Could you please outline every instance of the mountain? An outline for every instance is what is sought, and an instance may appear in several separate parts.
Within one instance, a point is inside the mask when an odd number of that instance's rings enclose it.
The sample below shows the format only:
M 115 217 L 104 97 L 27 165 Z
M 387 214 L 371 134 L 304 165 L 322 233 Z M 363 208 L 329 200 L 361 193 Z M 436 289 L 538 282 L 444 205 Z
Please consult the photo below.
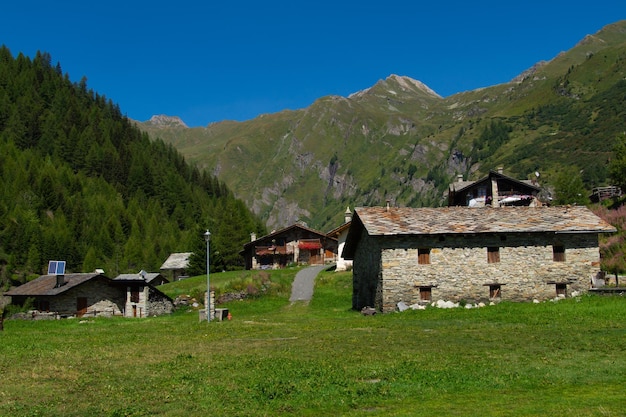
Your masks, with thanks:
M 137 123 L 142 130 L 175 146 L 189 161 L 209 170 L 227 184 L 229 188 L 272 228 L 282 227 L 299 220 L 319 229 L 331 229 L 341 223 L 346 206 L 393 204 L 407 206 L 435 206 L 444 204 L 448 184 L 458 174 L 474 179 L 501 165 L 507 175 L 522 178 L 540 171 L 542 185 L 553 189 L 558 173 L 566 169 L 580 173 L 586 189 L 609 182 L 607 167 L 615 142 L 626 130 L 623 102 L 626 95 L 626 20 L 606 26 L 596 34 L 587 36 L 572 48 L 549 61 L 537 63 L 509 82 L 442 98 L 422 83 L 407 77 L 393 75 L 347 97 L 333 96 L 322 97 L 305 109 L 263 115 L 245 122 L 223 121 L 203 128 Z

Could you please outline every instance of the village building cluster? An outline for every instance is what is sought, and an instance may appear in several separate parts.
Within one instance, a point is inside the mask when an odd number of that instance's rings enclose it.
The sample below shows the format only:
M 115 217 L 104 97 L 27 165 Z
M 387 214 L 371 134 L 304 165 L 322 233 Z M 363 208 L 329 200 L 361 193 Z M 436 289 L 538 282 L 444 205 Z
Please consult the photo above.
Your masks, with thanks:
M 478 181 L 464 181 L 461 176 L 448 188 L 448 207 L 422 208 L 379 207 L 360 207 L 345 211 L 343 224 L 327 233 L 320 232 L 298 223 L 258 238 L 254 233 L 241 251 L 246 269 L 276 269 L 292 265 L 333 263 L 338 271 L 352 270 L 353 276 L 352 308 L 359 310 L 369 308 L 382 312 L 396 311 L 399 305 L 426 305 L 444 301 L 459 302 L 482 302 L 546 300 L 588 290 L 591 282 L 600 276 L 599 234 L 616 232 L 615 228 L 602 220 L 585 207 L 552 207 L 543 200 L 537 179 L 519 180 L 506 176 L 499 168 Z M 5 293 L 16 304 L 24 303 L 27 298 L 34 298 L 36 310 L 60 316 L 109 316 L 144 317 L 170 313 L 173 309 L 173 301 L 155 287 L 169 281 L 162 273 L 123 274 L 112 280 L 100 272 L 84 274 L 47 274 Z M 174 281 L 184 279 L 191 253 L 174 253 L 164 263 L 160 270 Z

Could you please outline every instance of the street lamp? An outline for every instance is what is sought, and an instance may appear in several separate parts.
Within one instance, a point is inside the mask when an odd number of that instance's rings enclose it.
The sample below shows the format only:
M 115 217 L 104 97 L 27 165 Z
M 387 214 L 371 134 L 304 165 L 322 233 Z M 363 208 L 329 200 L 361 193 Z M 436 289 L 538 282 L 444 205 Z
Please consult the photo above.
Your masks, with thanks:
M 209 273 L 210 269 L 209 256 L 209 244 L 211 235 L 208 229 L 204 234 L 204 236 L 206 243 L 206 259 L 207 281 L 207 299 L 206 308 L 207 322 L 210 322 L 211 318 L 211 306 L 210 281 L 210 277 Z

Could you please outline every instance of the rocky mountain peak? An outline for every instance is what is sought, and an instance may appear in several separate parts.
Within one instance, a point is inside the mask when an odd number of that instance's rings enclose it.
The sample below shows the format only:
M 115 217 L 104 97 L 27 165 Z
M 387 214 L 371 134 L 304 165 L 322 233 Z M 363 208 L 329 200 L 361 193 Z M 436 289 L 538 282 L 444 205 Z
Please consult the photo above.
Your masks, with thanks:
M 348 98 L 362 97 L 378 87 L 395 96 L 402 93 L 408 93 L 412 95 L 415 93 L 424 93 L 429 96 L 436 98 L 442 98 L 439 94 L 420 81 L 411 78 L 407 76 L 401 76 L 394 74 L 392 74 L 383 80 L 379 80 L 374 86 L 351 94 Z
M 145 123 L 157 127 L 178 127 L 189 128 L 183 121 L 180 117 L 176 116 L 158 115 L 154 115 Z

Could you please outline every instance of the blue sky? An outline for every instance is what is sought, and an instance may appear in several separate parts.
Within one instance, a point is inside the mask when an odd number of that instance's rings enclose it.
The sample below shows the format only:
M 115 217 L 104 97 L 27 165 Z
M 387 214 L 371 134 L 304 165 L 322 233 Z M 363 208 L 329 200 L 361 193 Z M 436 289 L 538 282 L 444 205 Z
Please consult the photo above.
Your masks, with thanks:
M 129 118 L 145 121 L 155 114 L 179 116 L 190 126 L 202 126 L 221 120 L 249 120 L 261 114 L 307 107 L 318 98 L 328 95 L 347 95 L 371 86 L 391 74 L 405 75 L 423 82 L 442 96 L 508 81 L 540 60 L 547 60 L 572 47 L 587 34 L 593 34 L 606 25 L 626 18 L 626 2 L 622 0 L 589 2 L 584 5 L 569 1 L 529 0 L 522 2 L 490 1 L 414 1 L 272 1 L 258 2 L 231 0 L 227 2 L 178 0 L 174 1 L 112 0 L 105 2 L 23 0 L 4 3 L 0 12 L 0 44 L 6 45 L 15 57 L 19 52 L 32 57 L 38 50 L 51 53 L 53 65 L 58 62 L 74 82 L 86 76 L 88 87 L 113 100 Z

